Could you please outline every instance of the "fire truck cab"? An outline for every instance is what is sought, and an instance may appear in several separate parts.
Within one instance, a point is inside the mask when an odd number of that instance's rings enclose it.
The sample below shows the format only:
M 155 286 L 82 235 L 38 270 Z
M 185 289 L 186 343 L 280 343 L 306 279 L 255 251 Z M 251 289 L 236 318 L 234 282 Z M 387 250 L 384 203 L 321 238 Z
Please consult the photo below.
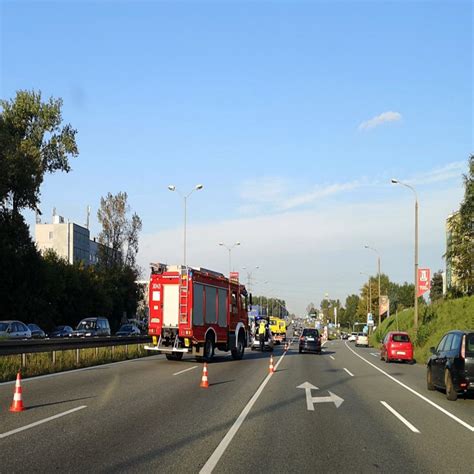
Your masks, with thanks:
M 153 341 L 153 345 L 146 345 L 145 349 L 165 354 L 169 360 L 182 360 L 183 354 L 188 353 L 200 360 L 211 360 L 216 348 L 222 351 L 231 351 L 233 359 L 242 359 L 248 343 L 248 309 L 249 299 L 245 287 L 236 281 L 230 280 L 220 273 L 206 269 L 157 263 L 151 265 L 151 272 L 149 288 L 149 323 L 148 332 Z

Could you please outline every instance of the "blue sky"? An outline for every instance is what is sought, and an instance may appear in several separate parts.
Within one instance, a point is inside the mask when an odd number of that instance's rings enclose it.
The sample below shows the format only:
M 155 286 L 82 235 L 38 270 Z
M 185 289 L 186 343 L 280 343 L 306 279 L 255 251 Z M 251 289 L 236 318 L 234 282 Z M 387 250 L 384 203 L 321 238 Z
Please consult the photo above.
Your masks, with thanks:
M 188 2 L 73 2 L 1 2 L 1 98 L 13 97 L 17 89 L 40 89 L 44 95 L 64 98 L 64 119 L 78 129 L 79 157 L 72 161 L 72 173 L 47 177 L 42 188 L 42 209 L 46 219 L 55 205 L 61 215 L 81 223 L 85 220 L 85 207 L 90 204 L 95 215 L 100 197 L 108 192 L 128 191 L 131 206 L 144 220 L 140 261 L 144 268 L 152 259 L 175 263 L 181 256 L 182 207 L 178 197 L 166 189 L 171 182 L 185 192 L 201 181 L 206 187 L 189 200 L 189 263 L 227 271 L 227 256 L 216 242 L 241 240 L 242 246 L 234 251 L 234 267 L 260 265 L 258 281 L 268 280 L 270 291 L 290 301 L 290 309 L 301 312 L 309 301 L 319 302 L 325 292 L 343 299 L 362 285 L 361 271 L 371 271 L 374 258 L 361 248 L 367 242 L 383 252 L 383 269 L 396 281 L 412 280 L 412 199 L 407 190 L 388 184 L 392 175 L 416 183 L 420 195 L 421 235 L 420 262 L 436 270 L 443 265 L 445 216 L 458 206 L 462 193 L 461 177 L 472 149 L 472 3 L 457 1 L 434 2 Z

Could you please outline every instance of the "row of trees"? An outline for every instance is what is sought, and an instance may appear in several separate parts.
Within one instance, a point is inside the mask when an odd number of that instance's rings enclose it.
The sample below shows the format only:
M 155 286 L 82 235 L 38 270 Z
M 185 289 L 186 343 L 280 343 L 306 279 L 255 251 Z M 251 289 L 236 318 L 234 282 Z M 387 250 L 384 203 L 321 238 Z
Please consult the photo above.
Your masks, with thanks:
M 286 304 L 285 300 L 276 298 L 272 298 L 263 296 L 257 296 L 253 295 L 252 300 L 254 306 L 257 305 L 266 310 L 268 307 L 268 315 L 273 316 L 284 317 L 288 315 L 288 312 L 286 308 Z
M 110 194 L 101 199 L 98 217 L 102 230 L 99 236 L 100 247 L 99 262 L 96 266 L 86 266 L 83 262 L 72 265 L 52 252 L 42 255 L 37 251 L 22 213 L 26 208 L 39 213 L 40 189 L 46 174 L 61 171 L 67 172 L 71 171 L 70 160 L 79 154 L 76 139 L 77 131 L 69 124 L 62 125 L 62 99 L 50 99 L 44 102 L 40 92 L 19 91 L 14 99 L 0 101 L 1 110 L 0 117 L 0 319 L 19 319 L 25 322 L 35 322 L 47 329 L 59 324 L 76 325 L 79 320 L 87 316 L 102 315 L 109 318 L 113 327 L 117 326 L 124 314 L 134 315 L 140 293 L 135 283 L 139 272 L 135 261 L 138 248 L 138 236 L 142 226 L 140 218 L 135 214 L 131 215 L 126 193 Z

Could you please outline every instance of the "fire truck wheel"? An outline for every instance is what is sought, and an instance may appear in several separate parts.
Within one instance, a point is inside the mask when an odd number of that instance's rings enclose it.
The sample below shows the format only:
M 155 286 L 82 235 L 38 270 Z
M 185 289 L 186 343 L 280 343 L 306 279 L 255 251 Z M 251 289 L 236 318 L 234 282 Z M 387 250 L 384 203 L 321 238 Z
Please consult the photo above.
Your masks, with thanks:
M 214 354 L 214 343 L 210 335 L 206 339 L 204 349 L 204 355 L 203 359 L 207 362 L 209 362 L 212 358 Z
M 245 346 L 244 339 L 242 332 L 240 332 L 238 338 L 237 346 L 231 350 L 232 358 L 235 360 L 240 360 L 243 358 Z

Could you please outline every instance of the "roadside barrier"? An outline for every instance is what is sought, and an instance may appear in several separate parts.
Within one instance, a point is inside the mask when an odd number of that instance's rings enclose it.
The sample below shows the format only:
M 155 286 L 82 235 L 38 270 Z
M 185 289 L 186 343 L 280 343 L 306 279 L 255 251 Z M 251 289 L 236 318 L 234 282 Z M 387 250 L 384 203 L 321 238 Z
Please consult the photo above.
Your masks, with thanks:
M 275 372 L 273 362 L 273 355 L 271 355 L 270 359 L 269 372 L 270 374 Z
M 17 375 L 14 394 L 13 401 L 10 407 L 10 412 L 21 412 L 25 410 L 22 399 L 21 375 L 21 374 L 22 373 L 18 372 Z
M 208 378 L 208 371 L 207 364 L 205 361 L 204 363 L 202 375 L 200 386 L 202 388 L 207 388 L 209 387 Z

